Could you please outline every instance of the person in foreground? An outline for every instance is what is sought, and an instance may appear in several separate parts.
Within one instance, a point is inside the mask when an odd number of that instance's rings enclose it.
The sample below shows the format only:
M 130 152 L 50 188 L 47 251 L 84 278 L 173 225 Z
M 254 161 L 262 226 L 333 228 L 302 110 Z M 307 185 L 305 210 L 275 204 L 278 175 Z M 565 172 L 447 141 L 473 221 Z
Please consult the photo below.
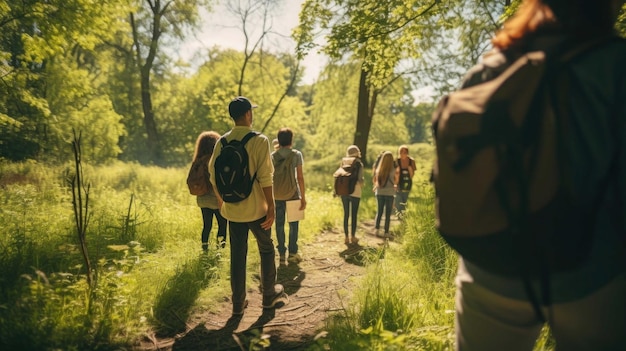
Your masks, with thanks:
M 220 214 L 217 196 L 210 184 L 207 194 L 197 195 L 197 204 L 201 209 L 203 221 L 203 227 L 201 235 L 202 249 L 207 252 L 210 233 L 212 229 L 213 219 L 214 215 L 218 223 L 217 238 L 217 246 L 221 248 L 225 248 L 227 220 Z M 211 131 L 205 131 L 200 134 L 197 139 L 193 158 L 193 162 L 202 162 L 204 167 L 208 167 L 208 163 L 213 153 L 214 147 L 220 136 L 217 132 Z
M 242 315 L 248 303 L 246 297 L 246 270 L 248 246 L 248 231 L 252 232 L 256 239 L 260 255 L 262 302 L 263 308 L 273 308 L 280 304 L 287 303 L 288 299 L 281 284 L 276 284 L 276 274 L 275 251 L 271 235 L 271 229 L 275 216 L 275 209 L 272 186 L 273 168 L 270 156 L 270 142 L 266 136 L 259 134 L 250 139 L 244 146 L 248 154 L 250 175 L 256 175 L 253 179 L 252 191 L 248 197 L 238 202 L 233 203 L 223 202 L 216 184 L 216 176 L 215 163 L 222 149 L 222 144 L 218 142 L 215 147 L 213 155 L 209 163 L 211 181 L 221 204 L 221 213 L 229 222 L 231 265 L 231 287 L 232 291 L 233 315 Z M 248 133 L 252 131 L 253 113 L 252 109 L 256 107 L 246 97 L 236 97 L 229 104 L 229 113 L 235 124 L 234 128 L 222 136 L 227 141 L 243 139 Z
M 626 199 L 626 43 L 616 38 L 591 48 L 568 62 L 569 91 L 564 104 L 568 111 L 564 155 L 565 169 L 569 169 L 570 189 L 589 203 L 598 200 L 591 232 L 591 250 L 586 260 L 573 270 L 548 272 L 541 278 L 533 278 L 527 287 L 523 278 L 501 275 L 462 257 L 456 279 L 456 350 L 509 350 L 532 350 L 543 326 L 542 314 L 549 326 L 558 350 L 626 350 L 626 214 L 624 206 Z M 613 27 L 623 0 L 524 0 L 516 15 L 505 23 L 493 40 L 495 60 L 487 60 L 470 70 L 463 85 L 465 89 L 497 76 L 516 54 L 538 50 L 548 53 L 569 39 L 579 43 L 613 35 Z M 535 292 L 539 307 L 533 301 L 529 289 Z
M 278 243 L 277 248 L 279 252 L 280 264 L 284 264 L 286 260 L 292 263 L 298 263 L 302 261 L 302 257 L 298 252 L 298 243 L 299 221 L 289 221 L 288 247 L 285 246 L 286 238 L 284 224 L 285 224 L 287 211 L 287 201 L 292 200 L 299 200 L 300 205 L 299 210 L 303 211 L 306 209 L 305 186 L 303 171 L 303 156 L 301 152 L 292 148 L 293 138 L 293 131 L 289 128 L 281 128 L 277 133 L 278 147 L 271 155 L 273 164 L 275 169 L 274 178 L 274 191 L 276 211 L 276 234 Z M 289 253 L 288 259 L 286 257 L 287 248 Z

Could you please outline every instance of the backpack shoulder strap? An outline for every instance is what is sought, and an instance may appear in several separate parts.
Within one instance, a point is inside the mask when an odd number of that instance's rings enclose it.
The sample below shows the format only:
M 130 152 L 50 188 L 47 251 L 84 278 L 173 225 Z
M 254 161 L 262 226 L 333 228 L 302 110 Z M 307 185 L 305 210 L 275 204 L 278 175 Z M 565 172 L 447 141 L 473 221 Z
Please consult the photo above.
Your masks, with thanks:
M 251 138 L 260 134 L 259 132 L 253 131 L 249 131 L 251 132 L 247 133 L 241 141 L 241 142 L 244 146 Z
M 221 136 L 223 137 L 220 137 L 220 142 L 222 145 L 222 147 L 226 146 L 228 142 L 227 141 L 225 136 Z
M 297 157 L 298 153 L 297 151 L 292 149 L 291 152 L 290 157 L 291 155 L 291 159 L 295 161 Z
M 278 162 L 284 159 L 283 158 L 277 150 L 273 151 L 272 151 L 270 155 L 272 159 L 272 161 L 277 162 Z

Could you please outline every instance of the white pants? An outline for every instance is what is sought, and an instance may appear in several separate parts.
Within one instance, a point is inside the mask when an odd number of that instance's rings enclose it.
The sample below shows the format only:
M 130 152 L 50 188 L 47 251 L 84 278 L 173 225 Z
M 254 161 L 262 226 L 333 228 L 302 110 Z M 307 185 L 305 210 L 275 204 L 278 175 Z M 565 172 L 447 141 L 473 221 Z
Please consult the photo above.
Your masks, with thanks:
M 531 351 L 543 325 L 538 319 L 530 302 L 512 299 L 496 294 L 474 282 L 463 279 L 457 279 L 456 308 L 456 349 L 460 351 L 523 351 Z M 556 351 L 580 351 L 626 350 L 626 275 L 622 275 L 600 289 L 582 299 L 566 303 L 555 304 L 543 310 L 557 344 Z

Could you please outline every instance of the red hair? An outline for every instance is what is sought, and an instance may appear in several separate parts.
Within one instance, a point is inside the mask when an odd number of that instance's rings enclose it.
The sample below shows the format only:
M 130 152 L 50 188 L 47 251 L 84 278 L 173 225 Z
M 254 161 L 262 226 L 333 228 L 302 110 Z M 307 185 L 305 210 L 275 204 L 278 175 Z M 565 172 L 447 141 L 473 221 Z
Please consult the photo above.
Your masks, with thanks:
M 516 47 L 523 47 L 525 40 L 533 34 L 547 28 L 557 28 L 576 38 L 608 35 L 612 33 L 617 15 L 614 0 L 525 0 L 512 18 L 505 22 L 503 27 L 492 40 L 494 47 L 504 50 Z
M 556 22 L 555 16 L 550 7 L 545 4 L 540 0 L 525 0 L 520 6 L 512 18 L 505 22 L 503 27 L 492 40 L 494 47 L 503 50 L 508 49 L 514 46 L 518 46 L 529 33 L 534 33 L 541 27 L 547 24 Z

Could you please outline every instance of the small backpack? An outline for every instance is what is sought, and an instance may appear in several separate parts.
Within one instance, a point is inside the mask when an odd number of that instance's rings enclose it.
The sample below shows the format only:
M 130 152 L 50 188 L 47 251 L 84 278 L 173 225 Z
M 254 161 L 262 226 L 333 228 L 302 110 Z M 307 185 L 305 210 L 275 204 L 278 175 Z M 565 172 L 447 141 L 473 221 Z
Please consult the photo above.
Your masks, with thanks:
M 274 194 L 274 198 L 277 200 L 289 200 L 293 199 L 297 196 L 298 188 L 295 175 L 295 166 L 294 164 L 296 160 L 297 154 L 293 149 L 287 157 L 284 157 L 277 152 L 279 151 L 274 151 L 271 155 L 274 168 L 273 188 Z
M 260 134 L 257 132 L 250 132 L 241 140 L 231 140 L 229 143 L 224 136 L 220 138 L 222 148 L 214 163 L 216 188 L 224 202 L 233 203 L 239 202 L 247 198 L 252 191 L 253 184 L 256 179 L 256 173 L 251 178 L 249 167 L 249 159 L 248 154 L 245 148 L 246 143 L 253 137 Z
M 454 92 L 442 99 L 433 115 L 433 130 L 436 147 L 436 158 L 433 170 L 436 204 L 436 227 L 445 241 L 465 258 L 481 268 L 500 275 L 536 277 L 577 268 L 587 259 L 590 250 L 596 209 L 603 194 L 602 188 L 593 204 L 577 201 L 575 189 L 569 189 L 569 176 L 564 154 L 567 129 L 567 94 L 571 84 L 567 68 L 569 61 L 593 45 L 581 45 L 548 59 L 543 51 L 525 53 L 493 79 Z M 610 171 L 605 181 L 598 184 L 608 184 Z
M 361 162 L 357 158 L 353 157 L 344 157 L 340 166 L 333 174 L 334 178 L 334 188 L 335 194 L 339 196 L 352 194 L 354 192 L 358 179 L 359 169 Z
M 210 183 L 208 168 L 208 162 L 209 158 L 208 155 L 203 157 L 199 158 L 193 162 L 190 168 L 187 179 L 187 183 L 190 194 L 198 196 L 204 195 L 212 191 L 212 187 Z
M 402 168 L 401 165 L 401 160 L 398 158 L 396 161 L 397 167 L 401 168 L 400 169 L 400 172 L 398 188 L 399 191 L 407 192 L 411 190 L 412 186 L 412 179 L 410 175 L 410 172 L 408 168 Z M 409 158 L 409 167 L 414 167 L 414 160 L 411 158 Z

